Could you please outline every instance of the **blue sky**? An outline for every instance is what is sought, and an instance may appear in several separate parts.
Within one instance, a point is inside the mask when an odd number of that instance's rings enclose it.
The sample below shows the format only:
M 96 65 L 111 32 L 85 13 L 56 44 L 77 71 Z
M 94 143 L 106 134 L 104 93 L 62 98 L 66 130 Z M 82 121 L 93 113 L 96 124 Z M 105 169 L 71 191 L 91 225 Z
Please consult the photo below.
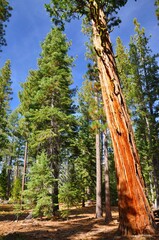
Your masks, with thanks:
M 6 30 L 7 47 L 3 47 L 3 51 L 0 55 L 0 69 L 8 58 L 11 60 L 12 79 L 13 97 L 11 107 L 14 108 L 19 104 L 18 93 L 20 89 L 20 83 L 26 81 L 29 70 L 37 68 L 37 60 L 41 51 L 40 45 L 43 41 L 50 30 L 52 25 L 48 13 L 45 11 L 44 4 L 49 2 L 49 0 L 9 0 L 11 6 L 13 7 L 12 16 Z M 146 29 L 146 33 L 149 37 L 151 33 L 150 47 L 155 53 L 159 52 L 159 27 L 156 20 L 154 4 L 154 0 L 139 0 L 136 2 L 133 0 L 128 0 L 126 7 L 122 8 L 119 13 L 122 20 L 120 27 L 116 27 L 111 35 L 112 44 L 115 45 L 116 37 L 120 36 L 126 46 L 128 46 L 130 35 L 134 35 L 133 19 L 136 17 L 141 25 Z M 86 72 L 85 49 L 85 45 L 86 37 L 81 32 L 81 28 L 80 26 L 81 22 L 76 20 L 69 24 L 67 24 L 66 33 L 69 40 L 72 40 L 72 46 L 70 51 L 70 55 L 75 57 L 77 56 L 75 63 L 76 65 L 73 69 L 73 73 L 74 85 L 80 87 L 83 80 L 83 76 Z

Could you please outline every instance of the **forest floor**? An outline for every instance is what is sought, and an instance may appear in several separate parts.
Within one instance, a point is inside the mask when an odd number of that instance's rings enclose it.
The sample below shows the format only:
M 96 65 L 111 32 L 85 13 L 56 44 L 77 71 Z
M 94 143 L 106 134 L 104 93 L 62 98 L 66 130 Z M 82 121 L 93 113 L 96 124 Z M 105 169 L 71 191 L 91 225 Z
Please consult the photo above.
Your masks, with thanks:
M 95 219 L 95 206 L 90 206 L 82 208 L 71 209 L 71 211 L 68 220 L 63 220 L 59 218 L 50 220 L 44 219 L 26 219 L 29 213 L 24 211 L 19 215 L 18 222 L 16 213 L 11 204 L 0 204 L 0 240 L 92 240 L 110 240 L 119 239 L 123 240 L 128 238 L 118 238 L 116 234 L 118 226 L 118 211 L 117 207 L 113 207 L 112 210 L 113 220 L 108 224 L 105 223 L 104 218 L 100 219 Z M 159 235 L 155 237 L 145 238 L 155 240 L 159 239 Z M 135 239 L 141 240 L 146 239 L 141 237 Z

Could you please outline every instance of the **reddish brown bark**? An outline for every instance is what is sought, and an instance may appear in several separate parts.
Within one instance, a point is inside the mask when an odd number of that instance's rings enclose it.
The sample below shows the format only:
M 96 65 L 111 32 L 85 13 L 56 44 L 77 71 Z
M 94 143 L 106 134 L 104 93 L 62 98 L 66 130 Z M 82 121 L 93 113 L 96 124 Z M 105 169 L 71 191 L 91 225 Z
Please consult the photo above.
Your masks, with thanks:
M 107 30 L 106 20 L 103 12 L 100 8 L 99 10 L 96 1 L 90 1 L 90 7 L 93 30 L 93 39 L 94 45 L 97 55 L 97 60 L 104 104 L 105 110 L 113 144 L 115 160 L 117 180 L 119 213 L 119 229 L 122 234 L 130 234 L 153 233 L 155 225 L 152 213 L 144 191 L 144 185 L 141 173 L 139 158 L 136 147 L 132 128 L 129 116 L 123 95 L 122 95 L 119 78 L 117 72 L 115 60 L 112 49 L 108 31 Z

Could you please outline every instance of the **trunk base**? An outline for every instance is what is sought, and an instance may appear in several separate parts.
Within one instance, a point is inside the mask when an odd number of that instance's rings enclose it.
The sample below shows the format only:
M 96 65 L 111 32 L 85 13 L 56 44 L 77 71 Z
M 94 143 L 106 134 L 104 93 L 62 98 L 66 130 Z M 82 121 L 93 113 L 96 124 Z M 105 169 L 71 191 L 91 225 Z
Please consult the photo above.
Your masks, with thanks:
M 146 228 L 141 231 L 141 230 L 140 228 L 140 232 L 136 232 L 138 231 L 132 229 L 127 226 L 124 227 L 124 226 L 119 225 L 118 231 L 118 235 L 120 235 L 124 237 L 129 237 L 129 236 L 131 237 L 136 236 L 136 237 L 140 235 L 140 236 L 144 235 L 142 236 L 153 236 L 154 234 L 154 237 L 156 233 L 157 235 L 156 226 L 152 227 L 153 226 L 147 226 Z
M 110 223 L 113 219 L 112 216 L 106 216 L 105 218 L 105 222 L 106 224 Z
M 117 240 L 155 240 L 159 239 L 159 235 L 157 236 L 158 235 L 151 236 L 153 235 L 133 235 L 131 236 L 116 236 L 112 239 Z

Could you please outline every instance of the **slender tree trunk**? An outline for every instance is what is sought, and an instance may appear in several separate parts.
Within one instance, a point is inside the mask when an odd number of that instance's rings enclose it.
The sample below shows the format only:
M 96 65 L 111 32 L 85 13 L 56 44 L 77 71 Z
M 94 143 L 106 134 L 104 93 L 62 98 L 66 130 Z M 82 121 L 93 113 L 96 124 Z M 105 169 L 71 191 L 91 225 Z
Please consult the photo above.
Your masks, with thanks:
M 7 199 L 9 199 L 11 194 L 11 181 L 12 167 L 12 157 L 10 157 L 9 160 L 7 174 Z
M 153 177 L 153 173 L 151 170 L 149 173 L 150 189 L 151 197 L 151 201 L 154 205 L 155 199 L 154 188 L 153 190 L 154 186 Z
M 153 174 L 155 189 L 155 196 L 156 194 L 155 199 L 155 207 L 156 209 L 159 208 L 159 168 L 158 157 L 156 156 L 154 156 L 155 154 L 153 156 L 153 172 L 154 176 Z
M 15 178 L 16 180 L 19 176 L 19 163 L 17 159 L 16 163 L 15 172 Z
M 104 169 L 105 185 L 105 209 L 106 213 L 105 220 L 106 222 L 110 222 L 112 219 L 111 208 L 110 195 L 109 178 L 109 172 L 108 159 L 107 142 L 107 135 L 106 130 L 103 135 L 104 137 L 103 142 L 104 142 L 103 146 L 104 144 L 104 162 L 105 164 Z
M 85 200 L 83 196 L 82 201 L 82 207 L 85 207 Z
M 27 157 L 28 153 L 28 143 L 26 140 L 25 146 L 24 161 L 23 171 L 22 178 L 22 186 L 21 201 L 21 205 L 23 202 L 23 193 L 25 189 L 26 177 L 27 163 L 27 159 L 28 155 Z
M 53 130 L 57 135 L 54 139 L 52 138 L 49 139 L 49 152 L 48 154 L 50 158 L 51 162 L 51 167 L 54 180 L 55 180 L 53 185 L 52 188 L 52 212 L 54 217 L 59 209 L 59 202 L 58 198 L 59 190 L 58 182 L 59 176 L 59 156 L 60 152 L 59 148 L 59 143 L 58 128 L 58 124 L 56 119 L 52 118 L 50 123 Z M 54 108 L 54 96 L 52 96 L 51 103 L 51 107 Z
M 52 170 L 52 176 L 54 180 L 54 182 L 52 186 L 52 215 L 53 213 L 54 217 L 59 209 L 58 193 L 59 193 L 58 187 L 59 171 L 59 158 L 58 143 L 58 139 L 54 140 L 54 144 L 52 138 L 50 138 L 49 141 L 48 146 L 49 144 L 48 152 L 48 156 L 50 159 L 50 166 Z
M 153 114 L 153 110 L 151 106 L 149 108 L 150 115 L 149 118 L 145 117 L 145 120 L 147 128 L 148 136 L 148 140 L 150 148 L 150 157 L 152 161 L 153 169 L 153 180 L 155 188 L 156 197 L 155 198 L 155 208 L 158 208 L 159 206 L 159 162 L 158 157 L 159 153 L 158 148 L 158 143 L 156 141 L 157 138 L 156 129 L 154 129 L 154 126 L 156 126 L 156 123 L 155 118 Z M 151 121 L 149 120 L 150 118 L 151 120 Z M 150 181 L 151 183 L 151 178 Z
M 59 190 L 58 182 L 59 176 L 59 162 L 58 160 L 59 156 L 57 156 L 56 161 L 55 163 L 54 161 L 54 176 L 55 180 L 53 186 L 54 187 L 53 192 L 53 215 L 57 215 L 56 214 L 59 209 L 59 202 L 58 198 Z
M 102 216 L 102 197 L 101 192 L 102 186 L 102 182 L 101 175 L 102 177 L 101 170 L 101 165 L 100 148 L 100 137 L 99 130 L 97 130 L 96 137 L 96 218 L 101 218 Z
M 154 233 L 155 222 L 154 221 L 153 215 L 145 195 L 143 178 L 142 178 L 139 158 L 134 140 L 134 137 L 132 128 L 126 105 L 121 90 L 119 78 L 117 72 L 115 60 L 110 40 L 105 17 L 104 12 L 98 8 L 96 1 L 90 1 L 90 7 L 93 31 L 93 39 L 94 45 L 97 55 L 97 60 L 101 85 L 102 93 L 107 120 L 112 140 L 114 152 L 117 180 L 119 215 L 119 230 L 123 235 L 149 233 Z

